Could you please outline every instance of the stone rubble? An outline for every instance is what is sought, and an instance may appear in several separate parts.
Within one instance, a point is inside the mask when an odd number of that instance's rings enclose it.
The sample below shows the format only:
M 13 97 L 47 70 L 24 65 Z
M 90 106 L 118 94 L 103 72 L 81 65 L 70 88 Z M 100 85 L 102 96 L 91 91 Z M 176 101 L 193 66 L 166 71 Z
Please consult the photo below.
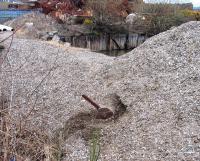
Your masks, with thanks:
M 159 160 L 168 161 L 175 161 L 179 160 L 200 161 L 200 47 L 200 22 L 189 22 L 178 27 L 157 35 L 149 39 L 144 43 L 132 51 L 122 56 L 116 58 L 106 56 L 101 54 L 79 49 L 58 47 L 47 42 L 33 40 L 19 39 L 14 39 L 12 47 L 8 56 L 10 62 L 3 65 L 0 82 L 2 91 L 9 96 L 10 86 L 12 82 L 14 91 L 13 96 L 14 105 L 17 107 L 13 111 L 17 114 L 27 114 L 30 109 L 23 103 L 28 101 L 28 96 L 31 96 L 30 105 L 37 99 L 35 107 L 36 113 L 30 121 L 30 125 L 41 127 L 45 128 L 50 134 L 54 131 L 64 127 L 66 122 L 69 124 L 73 117 L 77 116 L 81 113 L 89 114 L 94 108 L 80 97 L 83 94 L 88 95 L 97 102 L 105 106 L 109 104 L 104 98 L 110 94 L 117 94 L 124 105 L 127 105 L 126 111 L 116 119 L 110 119 L 106 121 L 97 120 L 93 118 L 89 120 L 83 117 L 81 123 L 84 125 L 76 129 L 65 140 L 66 154 L 64 160 L 69 161 L 88 160 L 89 143 L 85 136 L 86 129 L 98 128 L 101 130 L 100 147 L 100 161 L 142 161 L 146 160 L 151 161 Z M 12 70 L 18 69 L 11 78 L 9 71 L 10 69 L 9 63 L 11 62 Z M 46 123 L 41 122 L 45 117 Z M 19 105 L 23 105 L 18 109 Z

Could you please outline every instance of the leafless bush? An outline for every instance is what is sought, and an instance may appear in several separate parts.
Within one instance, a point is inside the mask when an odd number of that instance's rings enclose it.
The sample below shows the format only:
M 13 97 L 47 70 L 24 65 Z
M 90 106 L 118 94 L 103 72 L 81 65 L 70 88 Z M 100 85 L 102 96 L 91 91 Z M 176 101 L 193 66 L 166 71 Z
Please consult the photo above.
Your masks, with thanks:
M 181 5 L 178 4 L 179 1 L 174 1 L 174 3 L 170 3 L 172 2 L 167 0 L 165 1 L 159 1 L 161 0 L 153 1 L 149 0 L 148 3 L 144 3 L 142 7 L 140 12 L 143 14 L 148 14 L 151 20 L 151 22 L 149 25 L 149 30 L 148 32 L 150 36 L 155 35 L 159 33 L 167 30 L 174 26 L 178 26 L 182 24 L 192 20 L 191 18 L 184 15 L 182 11 Z M 153 2 L 155 3 L 152 3 Z
M 124 5 L 122 0 L 100 0 L 102 1 L 96 0 L 88 0 L 85 7 L 91 10 L 92 10 L 94 18 L 97 23 L 106 24 L 110 24 L 117 21 L 121 20 L 123 12 L 122 10 L 123 10 Z
M 6 41 L 10 41 L 10 43 L 3 53 L 0 56 L 0 117 L 0 139 L 1 137 L 0 144 L 0 160 L 5 161 L 12 160 L 10 159 L 23 161 L 27 160 L 36 161 L 56 161 L 60 160 L 61 156 L 60 147 L 58 144 L 55 144 L 54 140 L 51 139 L 44 129 L 42 132 L 41 128 L 34 126 L 34 124 L 30 124 L 30 120 L 38 114 L 34 110 L 34 104 L 31 102 L 37 102 L 37 98 L 34 97 L 34 94 L 37 93 L 37 89 L 41 87 L 43 82 L 47 79 L 49 75 L 54 68 L 53 67 L 46 71 L 46 75 L 38 84 L 29 96 L 29 97 L 26 101 L 23 106 L 30 107 L 24 114 L 21 110 L 20 104 L 14 104 L 13 98 L 15 97 L 14 92 L 14 78 L 13 76 L 15 71 L 13 67 L 12 61 L 10 55 L 10 50 L 12 46 L 14 36 L 15 32 L 3 40 L 0 41 L 1 44 Z M 7 74 L 5 75 L 5 71 Z
M 159 15 L 163 15 L 176 13 L 177 9 L 177 7 L 176 6 L 172 4 L 163 3 L 160 3 L 156 4 L 144 4 L 141 12 L 143 13 L 156 14 L 157 16 Z

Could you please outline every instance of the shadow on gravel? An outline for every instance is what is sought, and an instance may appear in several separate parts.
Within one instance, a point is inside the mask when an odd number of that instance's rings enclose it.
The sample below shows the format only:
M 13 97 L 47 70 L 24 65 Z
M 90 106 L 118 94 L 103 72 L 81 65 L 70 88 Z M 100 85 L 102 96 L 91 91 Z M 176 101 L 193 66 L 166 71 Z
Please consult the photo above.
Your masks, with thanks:
M 107 104 L 114 106 L 115 110 L 114 116 L 108 119 L 98 119 L 98 112 L 94 109 L 95 110 L 92 109 L 90 113 L 83 112 L 71 117 L 71 118 L 67 120 L 63 128 L 60 129 L 56 131 L 55 136 L 55 141 L 57 137 L 58 139 L 61 134 L 64 141 L 68 139 L 71 136 L 76 133 L 76 132 L 81 130 L 82 135 L 85 140 L 87 141 L 89 140 L 91 135 L 95 128 L 96 129 L 101 129 L 103 126 L 104 125 L 109 123 L 112 122 L 116 123 L 121 116 L 126 112 L 126 105 L 124 105 L 120 99 L 120 97 L 115 94 L 110 96 L 106 99 L 105 97 L 106 102 L 110 102 Z M 109 97 L 109 101 L 108 99 Z

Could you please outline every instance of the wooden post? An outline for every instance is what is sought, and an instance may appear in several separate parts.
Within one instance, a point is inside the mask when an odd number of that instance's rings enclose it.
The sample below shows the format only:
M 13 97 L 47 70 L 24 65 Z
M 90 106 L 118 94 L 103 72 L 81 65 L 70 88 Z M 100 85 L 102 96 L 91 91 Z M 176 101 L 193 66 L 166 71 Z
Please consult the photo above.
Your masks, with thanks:
M 110 45 L 111 37 L 109 33 L 107 33 L 106 36 L 107 41 L 106 42 L 106 50 L 108 51 L 112 50 L 110 48 Z

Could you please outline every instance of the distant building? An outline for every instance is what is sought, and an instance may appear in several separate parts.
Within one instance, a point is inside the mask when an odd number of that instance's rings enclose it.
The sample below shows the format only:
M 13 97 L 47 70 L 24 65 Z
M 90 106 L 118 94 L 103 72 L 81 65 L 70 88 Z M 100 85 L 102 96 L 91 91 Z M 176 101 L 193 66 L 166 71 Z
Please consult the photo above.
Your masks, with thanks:
M 8 20 L 13 19 L 17 17 L 21 16 L 28 13 L 35 12 L 40 12 L 40 10 L 38 8 L 37 0 L 0 0 L 0 23 L 2 23 Z
M 0 2 L 6 2 L 16 4 L 22 4 L 34 6 L 36 2 L 37 4 L 38 0 L 0 0 Z
M 0 2 L 1 4 L 1 1 L 8 2 L 8 7 L 6 8 L 10 8 L 19 9 L 26 10 L 38 8 L 39 5 L 38 0 L 10 0 L 4 1 L 6 0 L 0 0 Z M 2 9 L 1 6 L 0 9 Z
M 0 2 L 8 2 L 9 3 L 18 2 L 18 0 L 0 0 Z
M 0 0 L 0 9 L 8 9 L 8 5 L 11 4 L 15 3 L 16 2 L 18 1 L 16 0 Z

